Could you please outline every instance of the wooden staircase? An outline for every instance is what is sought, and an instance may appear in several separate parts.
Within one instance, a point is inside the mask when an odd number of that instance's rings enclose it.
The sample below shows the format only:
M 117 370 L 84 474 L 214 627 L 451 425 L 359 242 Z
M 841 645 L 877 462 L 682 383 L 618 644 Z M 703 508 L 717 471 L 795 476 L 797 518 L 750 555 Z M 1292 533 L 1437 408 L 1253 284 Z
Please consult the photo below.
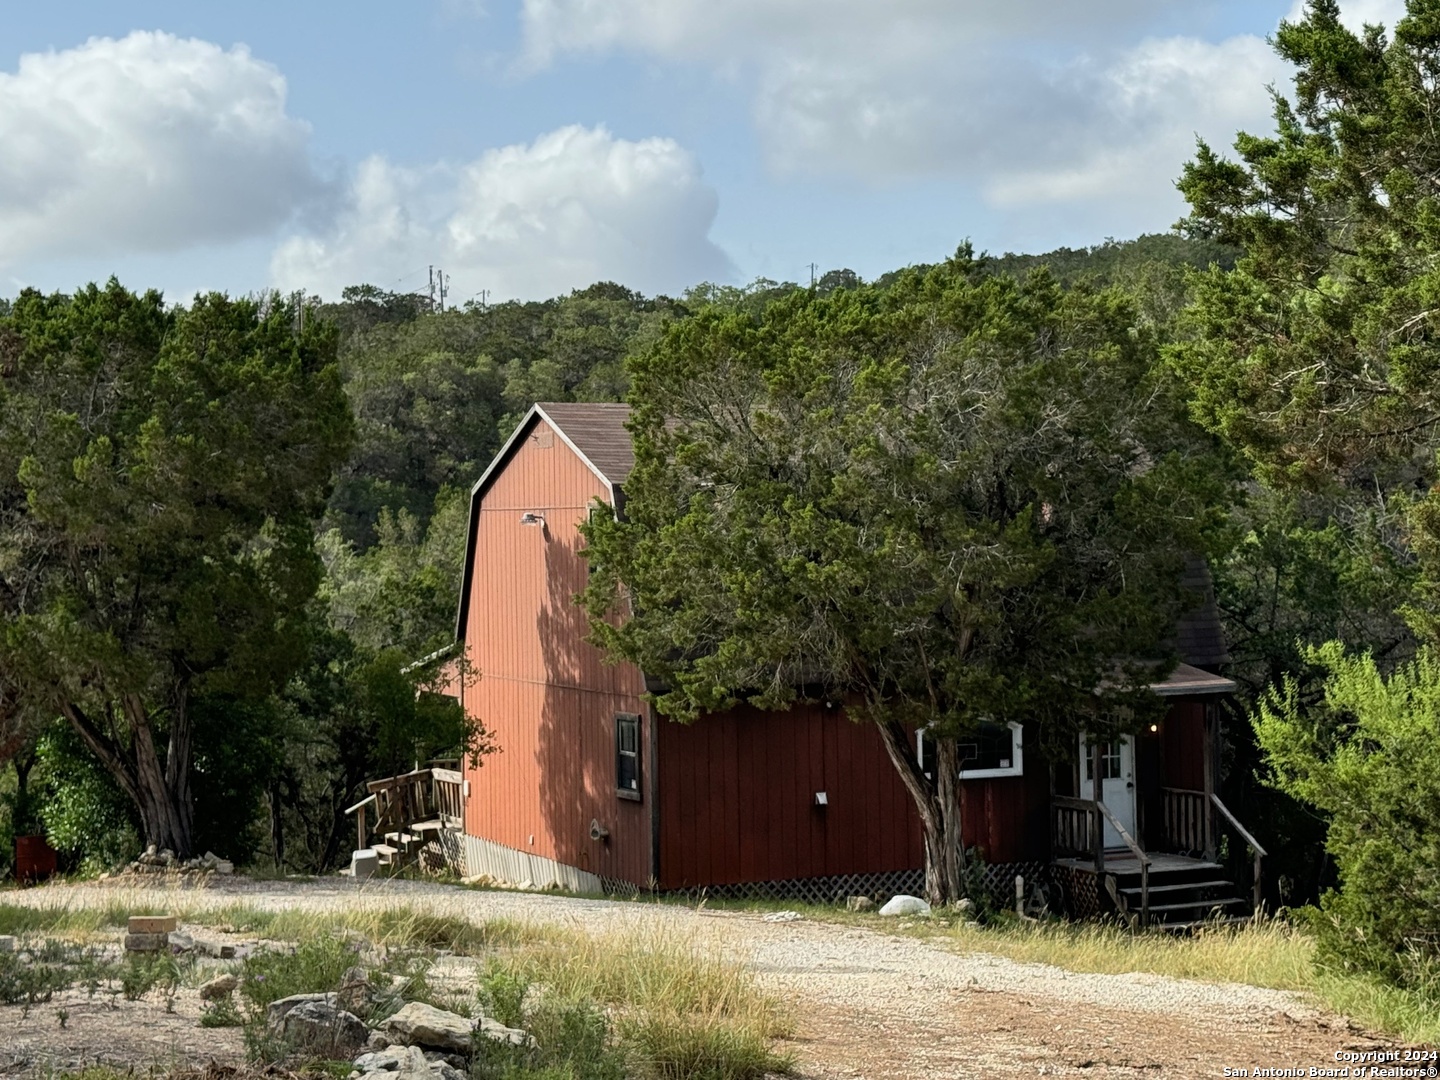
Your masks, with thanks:
M 1226 878 L 1224 868 L 1216 862 L 1156 855 L 1149 869 L 1149 927 L 1175 932 L 1187 932 L 1202 927 L 1247 922 L 1254 914 L 1251 902 L 1234 882 Z M 1139 868 L 1123 862 L 1106 864 L 1104 888 L 1118 912 L 1127 919 L 1138 919 L 1142 905 L 1142 887 Z
M 367 782 L 369 796 L 345 811 L 357 815 L 357 848 L 375 850 L 380 865 L 393 871 L 412 863 L 424 865 L 428 855 L 434 852 L 441 865 L 459 845 L 453 842 L 463 829 L 463 776 L 458 770 L 432 767 Z M 375 815 L 373 827 L 368 825 L 371 810 Z

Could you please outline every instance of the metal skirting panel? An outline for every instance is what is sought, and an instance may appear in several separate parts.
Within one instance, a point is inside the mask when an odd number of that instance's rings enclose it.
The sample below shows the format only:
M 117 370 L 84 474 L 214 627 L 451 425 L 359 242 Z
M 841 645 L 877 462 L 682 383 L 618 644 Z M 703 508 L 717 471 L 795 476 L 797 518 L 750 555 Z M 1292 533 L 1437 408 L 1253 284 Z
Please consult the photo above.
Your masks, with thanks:
M 487 876 L 501 883 L 520 885 L 527 883 L 536 888 L 558 887 L 575 893 L 598 894 L 604 891 L 601 879 L 596 875 L 548 858 L 510 848 L 466 833 L 463 837 L 463 863 L 465 877 Z

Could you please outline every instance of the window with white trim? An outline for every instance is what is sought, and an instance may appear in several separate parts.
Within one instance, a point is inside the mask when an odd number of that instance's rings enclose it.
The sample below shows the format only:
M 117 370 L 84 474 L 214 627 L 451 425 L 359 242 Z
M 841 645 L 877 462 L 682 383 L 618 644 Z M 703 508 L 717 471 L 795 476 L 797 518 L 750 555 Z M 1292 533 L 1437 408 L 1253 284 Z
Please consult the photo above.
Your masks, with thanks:
M 632 714 L 617 714 L 615 718 L 616 770 L 616 788 L 618 797 L 637 800 L 641 799 L 640 784 L 641 777 L 640 764 L 640 717 Z
M 960 768 L 959 775 L 961 779 L 977 779 L 1023 775 L 1023 728 L 1018 722 L 1003 723 L 985 720 L 973 731 L 960 738 L 959 743 Z M 926 758 L 925 734 L 922 730 L 917 736 L 917 756 L 922 769 L 929 775 Z

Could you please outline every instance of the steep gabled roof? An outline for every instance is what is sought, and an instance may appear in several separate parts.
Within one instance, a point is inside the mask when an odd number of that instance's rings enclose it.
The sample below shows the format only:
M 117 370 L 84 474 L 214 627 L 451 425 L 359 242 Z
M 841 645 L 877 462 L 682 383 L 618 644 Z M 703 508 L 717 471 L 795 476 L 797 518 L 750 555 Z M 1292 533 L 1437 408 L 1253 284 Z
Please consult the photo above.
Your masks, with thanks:
M 535 408 L 600 477 L 613 487 L 623 486 L 635 463 L 631 433 L 624 427 L 630 416 L 630 408 L 627 404 L 607 403 L 540 403 Z
M 483 496 L 536 424 L 543 420 L 609 489 L 612 505 L 618 505 L 622 495 L 620 490 L 634 465 L 633 443 L 625 426 L 630 414 L 629 405 L 614 403 L 536 403 L 524 417 L 472 489 L 461 595 L 457 612 L 456 641 L 463 640 L 473 580 L 479 509 Z

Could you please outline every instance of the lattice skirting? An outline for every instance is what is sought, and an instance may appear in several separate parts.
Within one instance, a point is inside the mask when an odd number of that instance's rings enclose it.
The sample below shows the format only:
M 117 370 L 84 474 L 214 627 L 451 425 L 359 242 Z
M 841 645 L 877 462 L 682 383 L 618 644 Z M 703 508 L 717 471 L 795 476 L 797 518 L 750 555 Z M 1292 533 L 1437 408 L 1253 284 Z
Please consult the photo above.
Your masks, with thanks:
M 1052 867 L 1053 878 L 1063 895 L 1064 910 L 1071 918 L 1082 919 L 1096 918 L 1109 909 L 1108 902 L 1103 902 L 1099 884 L 1099 876 L 1092 872 L 1087 872 L 1067 867 Z
M 669 895 L 684 896 L 697 901 L 706 897 L 722 899 L 789 899 L 817 905 L 844 904 L 848 897 L 864 895 L 881 902 L 896 894 L 923 895 L 924 870 L 914 869 L 897 871 L 721 885 L 669 891 Z M 633 886 L 624 886 L 620 891 L 633 891 Z
M 697 901 L 706 897 L 722 899 L 757 899 L 794 900 L 817 905 L 844 904 L 849 897 L 865 896 L 880 904 L 896 894 L 924 896 L 924 870 L 918 868 L 897 871 L 745 883 L 668 891 L 668 895 L 681 896 Z M 993 907 L 1009 908 L 1014 906 L 1016 875 L 1023 876 L 1027 898 L 1034 897 L 1037 886 L 1044 891 L 1050 884 L 1049 865 L 1039 861 L 986 865 L 972 877 L 972 892 L 982 892 Z M 603 884 L 607 893 L 632 896 L 640 891 L 631 883 L 604 878 Z

